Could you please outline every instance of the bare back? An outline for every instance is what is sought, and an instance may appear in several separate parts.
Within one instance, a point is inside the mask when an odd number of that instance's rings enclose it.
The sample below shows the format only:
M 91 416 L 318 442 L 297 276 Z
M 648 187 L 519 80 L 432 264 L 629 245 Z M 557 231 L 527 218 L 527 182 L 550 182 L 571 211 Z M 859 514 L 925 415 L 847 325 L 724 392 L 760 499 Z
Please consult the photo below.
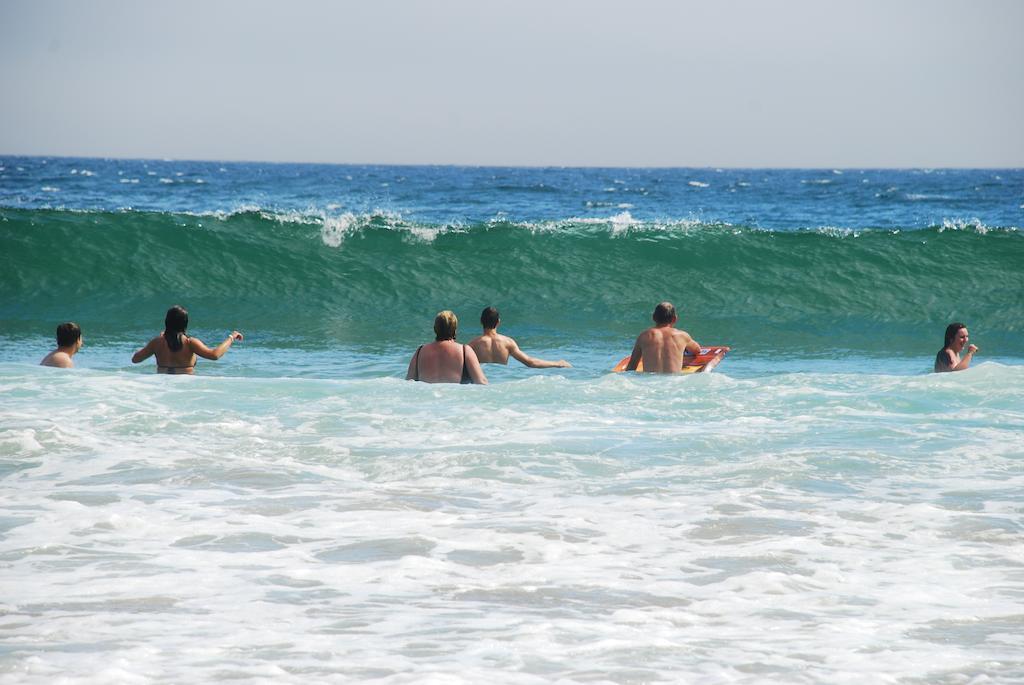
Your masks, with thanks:
M 510 356 L 529 368 L 571 368 L 571 364 L 564 360 L 550 361 L 530 356 L 520 349 L 517 343 L 513 338 L 497 333 L 495 329 L 485 329 L 484 333 L 470 342 L 469 345 L 474 351 L 481 364 L 489 363 L 507 365 Z
M 426 344 L 417 349 L 410 361 L 406 379 L 433 383 L 465 383 L 488 384 L 472 347 L 458 343 L 453 340 L 445 340 Z
M 73 362 L 69 353 L 58 348 L 47 354 L 40 363 L 39 365 L 60 368 L 73 368 Z
M 516 345 L 513 339 L 499 333 L 481 335 L 468 343 L 475 352 L 480 363 L 507 364 L 512 350 Z
M 642 358 L 644 371 L 656 373 L 676 373 L 681 371 L 684 354 L 688 351 L 692 354 L 699 353 L 700 347 L 687 332 L 676 329 L 670 325 L 650 327 L 638 336 L 627 369 L 634 371 Z
M 193 374 L 196 363 L 196 357 L 191 345 L 191 340 L 187 335 L 182 335 L 182 348 L 172 351 L 163 335 L 159 335 L 151 341 L 152 351 L 156 359 L 158 373 L 183 374 Z

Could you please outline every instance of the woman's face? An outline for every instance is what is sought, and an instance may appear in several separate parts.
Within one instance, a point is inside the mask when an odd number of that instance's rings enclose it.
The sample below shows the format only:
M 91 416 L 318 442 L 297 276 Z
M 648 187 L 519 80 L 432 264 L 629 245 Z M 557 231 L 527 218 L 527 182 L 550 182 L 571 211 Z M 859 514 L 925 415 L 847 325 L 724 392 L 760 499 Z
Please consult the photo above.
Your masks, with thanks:
M 954 349 L 959 350 L 963 348 L 968 342 L 969 339 L 968 328 L 960 328 L 955 335 L 953 341 L 953 345 Z

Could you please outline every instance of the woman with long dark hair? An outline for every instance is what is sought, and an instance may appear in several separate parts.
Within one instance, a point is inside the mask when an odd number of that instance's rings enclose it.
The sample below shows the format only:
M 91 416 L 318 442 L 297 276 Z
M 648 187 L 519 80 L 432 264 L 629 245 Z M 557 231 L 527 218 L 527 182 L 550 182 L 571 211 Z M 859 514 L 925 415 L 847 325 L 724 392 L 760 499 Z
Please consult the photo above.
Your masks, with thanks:
M 216 360 L 223 356 L 235 341 L 240 341 L 244 338 L 240 332 L 234 331 L 215 348 L 209 348 L 201 340 L 187 335 L 188 313 L 183 307 L 176 305 L 168 310 L 165 319 L 165 328 L 162 334 L 155 337 L 133 355 L 132 363 L 140 363 L 151 356 L 156 355 L 157 373 L 180 374 L 193 374 L 197 356 L 212 360 Z
M 979 349 L 973 344 L 968 344 L 969 334 L 965 324 L 955 321 L 947 326 L 944 339 L 944 347 L 937 353 L 934 366 L 934 372 L 948 372 L 966 370 L 969 366 L 974 354 Z M 960 354 L 967 345 L 967 352 L 962 358 Z

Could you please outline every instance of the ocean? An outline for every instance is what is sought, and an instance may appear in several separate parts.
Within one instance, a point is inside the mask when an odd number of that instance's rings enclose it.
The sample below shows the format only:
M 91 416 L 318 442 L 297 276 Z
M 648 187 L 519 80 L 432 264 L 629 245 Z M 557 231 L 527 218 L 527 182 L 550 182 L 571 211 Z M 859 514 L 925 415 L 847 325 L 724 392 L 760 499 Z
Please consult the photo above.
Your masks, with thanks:
M 1024 675 L 1024 170 L 482 168 L 239 163 L 0 156 L 0 683 L 348 682 L 399 683 L 1014 683 Z M 438 386 L 403 381 L 412 351 L 431 338 L 434 313 L 453 309 L 464 343 L 477 334 L 480 309 L 500 308 L 502 330 L 533 356 L 571 361 L 573 369 L 485 366 L 490 386 Z M 663 299 L 676 303 L 682 327 L 703 344 L 733 348 L 714 373 L 673 377 L 611 373 Z M 132 366 L 131 354 L 162 329 L 164 313 L 174 303 L 189 308 L 191 334 L 215 345 L 233 328 L 246 334 L 219 362 L 200 361 L 194 377 L 156 375 L 152 360 Z M 950 321 L 964 321 L 980 351 L 967 372 L 929 374 Z M 85 343 L 71 371 L 39 367 L 59 322 L 80 323 Z

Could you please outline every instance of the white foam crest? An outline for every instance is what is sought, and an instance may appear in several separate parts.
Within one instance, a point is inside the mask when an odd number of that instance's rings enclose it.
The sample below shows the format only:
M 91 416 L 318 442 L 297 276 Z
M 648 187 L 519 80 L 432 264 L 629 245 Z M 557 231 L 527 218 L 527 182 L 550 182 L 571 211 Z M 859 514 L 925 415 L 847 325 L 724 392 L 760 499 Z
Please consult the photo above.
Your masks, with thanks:
M 948 230 L 955 231 L 966 231 L 971 230 L 981 235 L 987 234 L 990 229 L 979 218 L 971 218 L 969 219 L 960 218 L 956 219 L 943 219 L 942 225 L 938 228 L 939 232 L 943 232 Z
M 356 225 L 357 220 L 355 215 L 346 213 L 340 216 L 334 217 L 324 217 L 321 229 L 321 239 L 325 245 L 336 248 L 340 246 L 344 240 L 353 230 Z
M 919 193 L 905 193 L 904 198 L 909 201 L 936 200 L 946 200 L 953 199 L 946 195 L 929 194 Z
M 710 186 L 710 184 L 702 181 L 690 180 L 692 181 L 688 181 L 688 185 L 692 187 L 702 188 L 706 188 Z
M 828 185 L 832 183 L 832 179 L 805 179 L 801 180 L 801 184 L 824 185 Z
M 585 217 L 575 216 L 560 220 L 536 222 L 521 222 L 491 221 L 490 225 L 501 224 L 509 225 L 536 233 L 556 233 L 563 234 L 573 229 L 592 228 L 599 232 L 610 231 L 612 235 L 620 235 L 627 232 L 652 232 L 656 233 L 685 232 L 701 228 L 724 228 L 732 226 L 724 222 L 707 223 L 697 218 L 652 221 L 636 219 L 627 211 L 610 217 Z
M 609 220 L 612 227 L 612 234 L 616 235 L 627 230 L 638 223 L 627 210 L 617 215 L 612 216 Z
M 858 230 L 846 227 L 828 226 L 823 226 L 812 230 L 816 233 L 830 237 L 837 238 L 859 238 L 862 232 Z
M 39 189 L 43 192 L 58 192 L 60 191 L 60 187 L 50 186 L 44 186 Z

